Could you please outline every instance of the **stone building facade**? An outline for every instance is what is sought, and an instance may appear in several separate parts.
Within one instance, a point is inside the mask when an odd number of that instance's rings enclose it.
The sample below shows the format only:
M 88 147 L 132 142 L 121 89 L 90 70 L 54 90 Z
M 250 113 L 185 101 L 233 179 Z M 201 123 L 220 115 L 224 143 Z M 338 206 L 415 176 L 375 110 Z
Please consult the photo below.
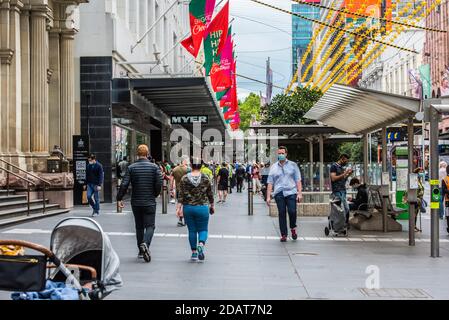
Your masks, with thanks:
M 69 159 L 72 155 L 72 137 L 75 133 L 75 88 L 74 43 L 75 36 L 78 31 L 77 20 L 77 7 L 89 0 L 0 0 L 0 157 L 30 171 L 42 172 L 46 170 L 46 160 L 54 145 L 59 145 Z

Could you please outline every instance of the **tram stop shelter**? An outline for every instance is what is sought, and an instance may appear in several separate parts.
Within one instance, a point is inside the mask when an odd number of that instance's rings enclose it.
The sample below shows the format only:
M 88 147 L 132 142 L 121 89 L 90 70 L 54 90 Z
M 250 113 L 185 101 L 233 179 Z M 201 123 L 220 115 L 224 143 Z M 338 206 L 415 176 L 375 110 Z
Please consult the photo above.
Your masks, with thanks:
M 310 164 L 314 163 L 314 146 L 317 142 L 319 146 L 319 189 L 314 187 L 314 169 L 312 165 L 310 165 L 307 173 L 310 182 L 308 186 L 310 191 L 319 190 L 320 193 L 324 194 L 324 148 L 325 144 L 341 143 L 346 142 L 357 142 L 361 140 L 362 136 L 353 134 L 348 134 L 337 128 L 321 124 L 305 124 L 303 125 L 255 125 L 250 128 L 258 135 L 265 135 L 276 130 L 279 145 L 284 145 L 288 147 L 290 145 L 305 144 L 309 144 L 309 160 Z
M 338 129 L 346 133 L 362 135 L 364 144 L 364 180 L 369 185 L 368 164 L 368 145 L 367 134 L 382 129 L 382 173 L 387 173 L 387 127 L 399 122 L 408 122 L 408 167 L 409 173 L 407 187 L 408 185 L 409 217 L 409 245 L 415 245 L 414 222 L 414 211 L 416 204 L 416 177 L 413 173 L 413 160 L 414 122 L 415 116 L 418 121 L 424 120 L 424 114 L 429 122 L 433 113 L 429 112 L 422 102 L 418 99 L 376 91 L 337 84 L 331 87 L 304 117 Z M 432 209 L 431 246 L 432 257 L 439 256 L 439 245 L 438 210 Z M 382 219 L 384 232 L 388 231 L 387 203 L 389 199 L 389 183 L 387 174 L 382 174 L 382 184 L 381 188 L 383 207 Z M 432 169 L 431 179 L 438 179 L 438 166 L 435 174 Z M 438 150 L 438 130 L 435 130 L 435 125 L 430 129 L 436 131 L 436 145 Z M 432 168 L 438 165 L 438 161 L 433 161 Z M 435 142 L 431 136 L 431 150 Z M 437 155 L 432 158 L 439 159 Z

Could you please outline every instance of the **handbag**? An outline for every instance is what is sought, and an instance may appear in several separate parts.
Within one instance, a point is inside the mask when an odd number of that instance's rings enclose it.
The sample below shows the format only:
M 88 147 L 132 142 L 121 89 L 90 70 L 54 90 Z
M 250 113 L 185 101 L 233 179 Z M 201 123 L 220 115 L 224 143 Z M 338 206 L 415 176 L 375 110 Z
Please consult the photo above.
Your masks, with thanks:
M 88 204 L 87 193 L 87 192 L 85 189 L 82 194 L 82 204 L 84 205 Z
M 26 256 L 10 256 L 0 255 L 0 290 L 10 291 L 31 292 L 37 292 L 45 290 L 46 280 L 46 274 L 47 258 L 44 256 L 24 255 Z
M 420 211 L 422 213 L 426 213 L 427 211 L 426 209 L 428 204 L 427 203 L 424 199 L 421 200 Z

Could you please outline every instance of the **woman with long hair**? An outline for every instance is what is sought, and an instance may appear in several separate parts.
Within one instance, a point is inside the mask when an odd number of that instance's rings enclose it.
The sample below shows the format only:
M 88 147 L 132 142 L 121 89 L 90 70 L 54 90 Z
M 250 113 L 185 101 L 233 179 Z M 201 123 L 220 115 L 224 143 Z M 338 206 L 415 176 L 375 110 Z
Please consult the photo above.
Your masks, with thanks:
M 177 217 L 184 217 L 186 223 L 188 228 L 189 236 L 189 241 L 192 253 L 191 257 L 192 261 L 205 260 L 205 246 L 208 236 L 209 215 L 214 213 L 214 197 L 212 189 L 212 184 L 210 180 L 206 175 L 201 173 L 201 161 L 192 161 L 192 171 L 184 176 L 181 180 L 179 188 L 178 202 L 176 210 Z

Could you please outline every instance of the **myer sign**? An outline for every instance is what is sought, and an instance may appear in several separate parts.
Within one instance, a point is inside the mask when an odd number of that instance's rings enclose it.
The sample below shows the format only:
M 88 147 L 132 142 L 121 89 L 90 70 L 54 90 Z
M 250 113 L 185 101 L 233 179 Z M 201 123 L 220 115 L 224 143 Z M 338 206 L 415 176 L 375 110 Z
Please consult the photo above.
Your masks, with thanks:
M 184 116 L 180 115 L 182 116 L 171 116 L 171 124 L 192 124 L 196 122 L 198 122 L 202 124 L 207 124 L 208 122 L 208 116 Z

